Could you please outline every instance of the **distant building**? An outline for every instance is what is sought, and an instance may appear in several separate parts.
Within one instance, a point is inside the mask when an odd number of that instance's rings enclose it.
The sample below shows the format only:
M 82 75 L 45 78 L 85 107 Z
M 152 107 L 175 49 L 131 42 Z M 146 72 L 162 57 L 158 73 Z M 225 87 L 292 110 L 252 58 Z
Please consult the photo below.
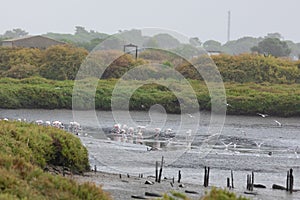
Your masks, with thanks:
M 212 50 L 207 50 L 207 52 L 209 56 L 215 55 L 219 55 L 223 52 L 222 51 Z
M 60 45 L 65 43 L 46 37 L 42 36 L 37 35 L 39 36 L 30 36 L 19 38 L 4 40 L 2 42 L 2 46 L 11 47 L 17 47 L 34 48 L 45 49 L 51 46 L 56 45 Z

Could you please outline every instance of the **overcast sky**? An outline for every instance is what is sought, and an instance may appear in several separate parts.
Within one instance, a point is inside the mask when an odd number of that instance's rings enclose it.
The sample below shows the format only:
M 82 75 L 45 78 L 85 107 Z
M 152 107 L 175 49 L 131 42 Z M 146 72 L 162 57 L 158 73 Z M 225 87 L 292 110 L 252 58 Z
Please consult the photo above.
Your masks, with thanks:
M 300 17 L 300 0 L 191 0 L 106 0 L 108 1 L 100 0 L 2 0 L 0 16 L 1 17 L 0 30 L 1 35 L 7 30 L 15 28 L 21 28 L 26 30 L 32 35 L 50 32 L 69 33 L 74 33 L 75 26 L 79 25 L 84 27 L 88 30 L 94 30 L 110 34 L 115 33 L 119 30 L 127 30 L 135 28 L 153 27 L 157 27 L 174 30 L 190 37 L 198 37 L 202 41 L 213 39 L 224 43 L 227 39 L 227 25 L 228 11 L 231 10 L 231 39 L 236 39 L 246 36 L 253 36 L 255 37 L 264 36 L 268 33 L 278 32 L 284 36 L 284 39 L 292 40 L 295 42 L 300 42 L 300 29 L 299 25 Z

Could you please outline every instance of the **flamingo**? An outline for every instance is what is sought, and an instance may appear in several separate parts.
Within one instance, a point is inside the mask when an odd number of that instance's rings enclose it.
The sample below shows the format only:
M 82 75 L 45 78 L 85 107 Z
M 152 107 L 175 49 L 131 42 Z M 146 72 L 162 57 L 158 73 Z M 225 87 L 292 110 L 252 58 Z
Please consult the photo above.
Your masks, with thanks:
M 69 124 L 68 130 L 69 129 L 71 128 L 73 130 L 70 130 L 76 134 L 78 134 L 78 132 L 81 128 L 81 127 L 80 123 L 79 123 L 75 121 L 71 121 Z
M 57 121 L 53 121 L 52 123 L 52 127 L 53 126 L 57 128 L 63 128 L 63 126 L 62 122 L 55 120 Z
M 158 138 L 161 132 L 161 128 L 157 128 L 153 129 L 155 130 L 155 138 Z
M 143 134 L 140 128 L 137 133 L 137 138 L 136 143 L 142 144 L 143 142 L 142 143 L 143 138 Z
M 131 136 L 134 134 L 134 128 L 133 127 L 129 127 L 128 130 L 127 134 Z
M 121 129 L 119 134 L 121 134 L 122 138 L 122 142 L 126 142 L 127 141 L 126 130 L 125 129 Z
M 49 121 L 45 121 L 45 125 L 48 126 L 52 125 L 51 124 L 51 122 Z
M 116 124 L 112 127 L 114 128 L 110 131 L 115 134 L 119 134 L 120 133 L 120 129 L 121 125 L 120 124 Z
M 42 125 L 44 123 L 43 120 L 37 120 L 34 122 L 38 125 Z

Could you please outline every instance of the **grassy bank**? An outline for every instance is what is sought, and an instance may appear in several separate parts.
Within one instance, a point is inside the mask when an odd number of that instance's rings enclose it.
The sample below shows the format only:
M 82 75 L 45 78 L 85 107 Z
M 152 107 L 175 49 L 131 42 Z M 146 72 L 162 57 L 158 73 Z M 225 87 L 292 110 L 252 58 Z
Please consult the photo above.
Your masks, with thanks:
M 43 171 L 50 166 L 63 166 L 70 169 L 73 172 L 81 172 L 89 169 L 87 150 L 83 147 L 79 139 L 66 132 L 53 128 L 18 122 L 14 122 L 0 121 L 0 149 L 1 153 L 0 158 L 0 199 L 104 199 L 110 199 L 101 189 L 93 184 L 87 183 L 81 185 L 71 180 L 58 175 L 55 176 Z
M 227 102 L 232 105 L 227 111 L 228 114 L 253 115 L 259 112 L 264 112 L 272 115 L 283 116 L 300 116 L 300 84 L 244 83 L 225 83 Z M 72 109 L 72 96 L 74 81 L 56 81 L 39 78 L 31 78 L 19 80 L 15 79 L 4 78 L 0 80 L 0 92 L 1 108 L 23 108 L 68 109 Z M 157 84 L 147 84 L 135 90 L 130 99 L 130 110 L 148 110 L 153 104 L 162 104 L 168 112 L 173 113 L 180 113 L 180 108 L 176 96 L 170 90 L 177 92 L 179 96 L 186 102 L 191 101 L 191 95 L 186 86 L 179 81 L 173 82 L 166 80 L 167 87 Z M 111 110 L 111 100 L 112 92 L 117 82 L 115 79 L 99 80 L 95 100 L 95 107 L 99 110 Z M 209 111 L 211 106 L 210 97 L 206 86 L 203 82 L 191 79 L 190 83 L 194 90 L 201 109 Z M 121 92 L 119 98 L 122 99 L 122 95 L 126 95 L 130 90 L 138 84 L 144 84 L 144 81 L 134 81 L 128 85 L 128 89 Z M 83 100 L 81 104 L 79 104 L 79 108 L 87 108 L 91 109 L 94 108 Z M 85 86 L 91 83 L 85 80 Z

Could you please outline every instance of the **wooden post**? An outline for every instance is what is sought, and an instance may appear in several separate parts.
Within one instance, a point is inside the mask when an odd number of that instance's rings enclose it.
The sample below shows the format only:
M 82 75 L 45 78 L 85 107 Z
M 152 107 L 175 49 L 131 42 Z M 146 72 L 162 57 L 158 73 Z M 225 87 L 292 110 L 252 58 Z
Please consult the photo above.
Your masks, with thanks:
M 293 176 L 293 170 L 291 167 L 290 172 L 290 187 L 289 185 L 290 193 L 294 192 L 293 191 L 294 177 Z
M 94 170 L 95 174 L 97 171 L 97 167 L 98 166 L 94 165 Z
M 155 172 L 155 182 L 158 182 L 158 161 L 156 161 Z
M 208 167 L 207 180 L 207 187 L 209 184 L 209 177 L 210 171 L 210 167 Z
M 204 172 L 205 170 L 204 175 L 204 187 L 207 187 L 209 184 L 209 177 L 210 167 L 206 167 L 205 165 Z
M 289 191 L 290 182 L 290 178 L 289 169 L 287 172 L 286 188 L 286 191 Z
M 253 191 L 254 181 L 254 174 L 252 171 L 252 175 L 250 174 L 247 175 L 247 182 L 246 189 L 250 191 Z
M 161 164 L 159 174 L 158 183 L 162 182 L 161 181 L 162 172 L 163 168 L 164 157 L 162 156 Z
M 181 170 L 179 170 L 178 173 L 178 183 L 180 183 L 181 179 Z
M 253 191 L 254 183 L 254 172 L 252 170 L 252 174 L 251 185 L 251 191 Z
M 249 190 L 249 174 L 247 174 L 246 185 L 246 189 Z
M 207 169 L 205 165 L 204 172 L 204 187 L 207 187 L 206 182 L 207 173 Z
M 234 182 L 233 175 L 233 171 L 231 169 L 231 188 L 234 188 Z
M 227 177 L 227 187 L 230 188 L 230 179 L 231 178 Z

